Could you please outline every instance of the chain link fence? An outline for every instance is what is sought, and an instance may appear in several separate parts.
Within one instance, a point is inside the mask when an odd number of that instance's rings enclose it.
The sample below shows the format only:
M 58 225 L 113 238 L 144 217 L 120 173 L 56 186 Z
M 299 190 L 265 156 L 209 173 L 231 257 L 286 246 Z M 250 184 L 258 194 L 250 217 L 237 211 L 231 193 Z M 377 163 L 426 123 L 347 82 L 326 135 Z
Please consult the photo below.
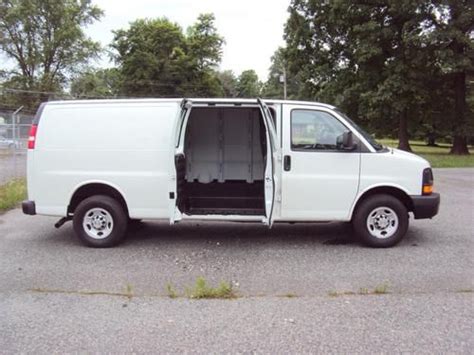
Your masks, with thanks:
M 34 117 L 33 113 L 26 113 L 19 111 L 0 111 L 0 186 L 11 180 L 17 178 L 24 178 L 26 175 L 26 155 L 29 130 Z

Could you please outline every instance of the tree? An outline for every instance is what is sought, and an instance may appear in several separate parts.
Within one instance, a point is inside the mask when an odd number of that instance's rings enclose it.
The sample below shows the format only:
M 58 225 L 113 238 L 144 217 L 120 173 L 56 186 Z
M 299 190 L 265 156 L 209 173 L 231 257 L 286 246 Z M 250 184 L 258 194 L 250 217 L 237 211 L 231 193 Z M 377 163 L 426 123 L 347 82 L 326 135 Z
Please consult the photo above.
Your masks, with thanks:
M 252 98 L 256 97 L 260 95 L 261 84 L 259 80 L 258 76 L 254 70 L 246 70 L 241 73 L 238 79 L 237 86 L 237 97 Z
M 442 75 L 441 80 L 445 90 L 444 95 L 439 98 L 451 112 L 444 112 L 452 121 L 451 129 L 453 137 L 452 154 L 469 154 L 467 143 L 467 135 L 473 133 L 472 121 L 474 120 L 472 109 L 467 100 L 469 73 L 474 73 L 474 5 L 472 1 L 466 0 L 439 0 L 435 2 L 438 16 L 435 17 L 435 30 L 432 34 L 431 38 L 436 48 L 438 61 Z
M 186 40 L 187 44 L 189 58 L 194 63 L 193 66 L 195 74 L 193 80 L 192 85 L 190 85 L 189 95 L 196 97 L 214 97 L 223 95 L 223 89 L 220 83 L 216 69 L 222 58 L 222 48 L 225 42 L 223 37 L 219 35 L 214 24 L 215 20 L 215 16 L 211 13 L 199 15 L 195 24 L 188 28 Z
M 180 26 L 165 18 L 153 19 L 141 19 L 131 23 L 130 28 L 114 31 L 114 39 L 111 46 L 116 51 L 113 55 L 123 79 L 122 91 L 124 95 L 145 97 L 158 96 L 166 97 L 175 96 L 217 96 L 222 92 L 214 68 L 220 61 L 222 50 L 223 40 L 217 33 L 213 25 L 214 17 L 210 14 L 199 16 L 197 23 L 188 29 L 188 36 L 185 36 Z
M 27 90 L 56 91 L 64 85 L 68 76 L 77 71 L 91 59 L 97 56 L 100 51 L 100 46 L 85 35 L 83 28 L 97 20 L 102 16 L 103 12 L 89 0 L 3 0 L 0 6 L 0 51 L 16 64 L 15 68 L 10 72 L 10 84 L 15 84 L 17 88 Z
M 237 79 L 233 72 L 230 70 L 226 70 L 217 73 L 217 78 L 219 81 L 220 85 L 222 89 L 222 97 L 228 97 L 232 98 L 237 96 Z
M 285 48 L 279 47 L 271 57 L 271 64 L 268 78 L 262 89 L 262 96 L 270 98 L 284 98 L 284 83 L 281 82 L 280 78 L 284 76 L 286 77 L 287 93 L 287 98 L 292 99 L 300 98 L 305 95 L 299 92 L 300 83 L 296 75 L 290 71 L 290 62 Z
M 399 148 L 410 151 L 409 138 L 410 127 L 416 127 L 430 113 L 429 108 L 431 94 L 425 78 L 436 74 L 435 59 L 432 47 L 426 47 L 426 40 L 433 22 L 434 9 L 428 0 L 382 0 L 367 2 L 355 2 L 347 0 L 325 2 L 301 0 L 293 0 L 290 7 L 290 17 L 286 25 L 285 32 L 289 56 L 292 63 L 291 70 L 301 75 L 306 91 L 316 99 L 328 100 L 344 109 L 357 120 L 365 120 L 373 128 L 387 134 L 393 129 L 398 130 Z
M 186 70 L 190 64 L 186 54 L 186 43 L 181 27 L 165 18 L 151 19 L 140 19 L 131 23 L 128 30 L 121 29 L 114 32 L 114 39 L 111 46 L 115 51 L 114 58 L 118 66 L 123 79 L 122 91 L 125 95 L 141 97 L 154 96 L 178 96 L 179 85 L 187 82 L 187 75 Z
M 121 80 L 119 71 L 115 68 L 108 69 L 90 70 L 83 73 L 72 80 L 70 92 L 72 96 L 80 98 L 103 98 L 114 97 L 120 94 L 120 90 Z
M 187 41 L 189 50 L 189 54 L 197 63 L 198 70 L 213 69 L 220 63 L 222 56 L 222 48 L 225 42 L 223 37 L 219 35 L 214 24 L 215 20 L 215 16 L 211 13 L 199 15 L 196 23 L 187 29 Z

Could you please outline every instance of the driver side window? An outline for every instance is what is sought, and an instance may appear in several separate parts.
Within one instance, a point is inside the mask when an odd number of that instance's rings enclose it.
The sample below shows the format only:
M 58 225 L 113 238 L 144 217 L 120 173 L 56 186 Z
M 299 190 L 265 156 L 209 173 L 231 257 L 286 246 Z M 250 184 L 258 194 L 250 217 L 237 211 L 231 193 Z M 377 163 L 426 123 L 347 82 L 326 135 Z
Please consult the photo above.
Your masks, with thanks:
M 340 121 L 330 114 L 322 111 L 310 110 L 293 110 L 291 114 L 291 146 L 292 150 L 332 151 L 337 150 L 337 138 L 349 130 Z

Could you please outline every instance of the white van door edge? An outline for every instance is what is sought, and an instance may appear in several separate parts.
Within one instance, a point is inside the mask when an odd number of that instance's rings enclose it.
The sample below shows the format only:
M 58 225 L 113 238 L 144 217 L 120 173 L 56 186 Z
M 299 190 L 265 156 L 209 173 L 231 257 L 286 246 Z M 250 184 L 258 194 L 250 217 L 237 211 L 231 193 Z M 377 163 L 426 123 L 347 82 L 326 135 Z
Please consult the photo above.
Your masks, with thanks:
M 169 211 L 170 223 L 171 225 L 182 219 L 182 214 L 179 209 L 179 204 L 180 192 L 178 188 L 179 174 L 180 161 L 184 156 L 184 140 L 185 130 L 192 106 L 192 101 L 185 98 L 180 102 L 180 110 L 178 110 L 175 128 L 174 127 L 173 138 L 171 141 L 172 146 L 170 150 L 170 165 L 169 196 Z
M 278 144 L 275 129 L 271 115 L 267 105 L 258 97 L 257 101 L 260 107 L 266 130 L 266 139 L 268 143 L 267 154 L 267 158 L 265 164 L 264 182 L 265 204 L 265 215 L 264 224 L 270 227 L 273 225 L 274 218 L 273 217 L 273 212 L 275 200 L 275 194 L 277 190 L 276 163 L 278 160 Z

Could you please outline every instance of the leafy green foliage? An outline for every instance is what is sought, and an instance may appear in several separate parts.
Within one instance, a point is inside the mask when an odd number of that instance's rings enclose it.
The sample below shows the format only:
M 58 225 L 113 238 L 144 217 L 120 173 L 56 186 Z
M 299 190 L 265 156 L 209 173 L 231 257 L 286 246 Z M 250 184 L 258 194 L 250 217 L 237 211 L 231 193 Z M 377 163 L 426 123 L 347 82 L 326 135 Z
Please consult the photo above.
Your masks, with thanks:
M 231 70 L 226 70 L 217 73 L 217 78 L 219 81 L 220 85 L 222 89 L 222 97 L 228 97 L 232 98 L 237 96 L 237 86 L 238 80 L 234 74 Z
M 122 79 L 121 94 L 128 96 L 148 97 L 215 96 L 222 92 L 214 68 L 221 61 L 223 38 L 219 36 L 214 25 L 214 16 L 210 14 L 201 14 L 194 25 L 189 28 L 186 36 L 178 24 L 172 22 L 165 18 L 153 19 L 140 19 L 133 22 L 127 30 L 117 30 L 112 45 L 115 60 Z
M 238 79 L 236 88 L 237 92 L 237 97 L 248 98 L 254 98 L 260 95 L 261 88 L 261 84 L 258 77 L 257 73 L 253 70 L 246 70 L 241 73 Z
M 268 79 L 262 89 L 262 96 L 269 98 L 278 98 L 282 99 L 284 97 L 283 84 L 280 79 L 280 77 L 286 76 L 287 88 L 287 98 L 289 99 L 302 98 L 301 92 L 299 92 L 300 83 L 297 73 L 296 75 L 290 71 L 289 65 L 289 61 L 287 57 L 287 53 L 285 48 L 280 47 L 275 52 L 271 58 L 271 65 Z
M 76 72 L 91 59 L 97 56 L 100 51 L 100 46 L 85 35 L 83 28 L 97 20 L 102 16 L 102 11 L 96 6 L 91 4 L 91 0 L 5 0 L 0 3 L 0 51 L 16 64 L 14 69 L 8 73 L 8 85 L 19 89 L 38 90 L 43 92 L 56 91 L 64 85 L 70 74 Z M 19 101 L 24 105 L 34 106 L 37 102 L 27 102 L 21 96 Z M 40 96 L 37 100 L 46 99 Z
M 190 63 L 185 52 L 185 38 L 179 25 L 164 18 L 150 20 L 146 19 L 140 19 L 133 22 L 128 30 L 119 30 L 114 32 L 114 41 L 111 45 L 115 52 L 114 58 L 118 66 L 123 79 L 122 93 L 129 96 L 158 96 L 162 93 L 166 95 L 179 95 L 175 89 L 182 80 L 188 80 L 186 70 Z
M 436 51 L 436 56 L 443 80 L 440 87 L 444 89 L 444 95 L 440 95 L 440 110 L 445 116 L 450 118 L 450 127 L 453 137 L 453 146 L 450 153 L 459 154 L 469 154 L 467 147 L 467 136 L 474 136 L 474 106 L 472 106 L 472 96 L 470 101 L 467 97 L 469 93 L 468 81 L 472 79 L 472 74 L 474 70 L 474 3 L 469 0 L 437 0 L 435 2 L 438 13 L 435 23 L 435 30 L 429 35 Z M 452 110 L 446 110 L 447 106 Z
M 116 68 L 107 69 L 90 70 L 83 73 L 72 80 L 70 89 L 72 96 L 80 98 L 97 98 L 112 97 L 118 95 L 121 82 L 121 78 L 120 74 Z
M 290 7 L 290 17 L 286 25 L 285 34 L 287 45 L 286 55 L 290 71 L 300 77 L 301 89 L 299 95 L 333 103 L 340 107 L 356 120 L 369 127 L 373 131 L 386 135 L 398 134 L 400 148 L 410 150 L 409 135 L 421 126 L 434 130 L 444 128 L 447 117 L 456 118 L 454 133 L 467 130 L 466 90 L 466 73 L 472 70 L 474 13 L 472 3 L 467 0 L 438 1 L 424 0 L 379 0 L 371 2 L 293 0 Z M 443 120 L 435 124 L 435 112 L 443 112 Z M 456 84 L 450 84 L 454 78 Z
M 201 70 L 215 68 L 220 63 L 222 56 L 222 47 L 226 41 L 219 35 L 215 26 L 214 27 L 215 17 L 213 14 L 208 13 L 199 15 L 196 23 L 187 30 L 187 39 L 190 55 L 197 63 L 197 67 Z

